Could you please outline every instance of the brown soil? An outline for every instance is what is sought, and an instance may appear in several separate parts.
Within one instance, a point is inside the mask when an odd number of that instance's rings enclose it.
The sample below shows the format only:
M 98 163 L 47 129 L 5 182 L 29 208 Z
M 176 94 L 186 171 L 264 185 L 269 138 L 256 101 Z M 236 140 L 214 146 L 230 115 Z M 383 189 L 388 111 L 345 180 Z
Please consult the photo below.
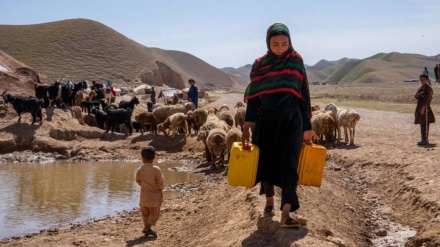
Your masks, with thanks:
M 25 113 L 20 124 L 14 114 L 0 118 L 0 149 L 10 155 L 1 155 L 0 160 L 7 160 L 19 156 L 20 152 L 14 152 L 11 157 L 12 147 L 21 151 L 28 150 L 60 153 L 62 158 L 76 160 L 115 159 L 138 159 L 141 147 L 150 144 L 156 146 L 160 158 L 189 160 L 194 172 L 205 175 L 205 181 L 189 183 L 190 191 L 164 201 L 161 218 L 155 228 L 159 235 L 157 239 L 147 239 L 141 234 L 142 226 L 140 214 L 137 209 L 101 219 L 91 220 L 82 224 L 73 224 L 25 236 L 1 240 L 3 246 L 220 246 L 403 246 L 403 242 L 408 246 L 440 246 L 440 172 L 438 148 L 436 144 L 440 138 L 439 125 L 431 125 L 430 138 L 432 145 L 421 148 L 415 144 L 419 139 L 419 126 L 413 125 L 413 115 L 362 109 L 356 109 L 362 116 L 356 128 L 355 145 L 351 146 L 341 144 L 334 148 L 328 147 L 328 160 L 321 188 L 300 186 L 298 190 L 301 207 L 294 215 L 308 222 L 299 230 L 285 229 L 279 226 L 280 211 L 272 218 L 261 217 L 265 199 L 258 195 L 258 187 L 247 189 L 227 186 L 225 169 L 211 171 L 203 156 L 203 144 L 192 134 L 185 143 L 181 135 L 173 141 L 162 135 L 105 133 L 97 128 L 79 125 L 77 121 L 71 118 L 69 111 L 56 109 L 52 112 L 45 112 L 42 125 L 29 126 L 31 116 Z M 205 107 L 219 106 L 225 103 L 232 109 L 237 101 L 241 101 L 241 94 L 223 94 L 217 92 L 217 100 Z M 399 225 L 394 229 L 395 223 L 408 226 L 417 231 L 415 237 L 400 242 L 396 236 L 403 227 Z M 145 101 L 138 110 L 146 110 Z M 377 236 L 385 233 L 389 236 L 381 239 Z M 279 205 L 279 196 L 276 196 L 276 205 Z M 327 102 L 314 102 L 322 106 Z

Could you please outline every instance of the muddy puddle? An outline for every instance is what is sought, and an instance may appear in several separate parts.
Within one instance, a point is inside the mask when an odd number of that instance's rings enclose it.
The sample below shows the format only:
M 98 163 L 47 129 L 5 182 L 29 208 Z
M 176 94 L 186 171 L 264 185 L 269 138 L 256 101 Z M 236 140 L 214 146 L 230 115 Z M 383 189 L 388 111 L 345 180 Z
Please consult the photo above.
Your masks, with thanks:
M 135 174 L 141 162 L 83 162 L 79 163 L 57 162 L 47 159 L 52 162 L 37 163 L 7 162 L 0 163 L 0 186 L 2 190 L 0 196 L 0 239 L 32 233 L 45 229 L 55 228 L 60 225 L 83 221 L 93 218 L 99 218 L 138 207 L 140 189 L 135 180 Z M 157 164 L 163 171 L 166 183 L 164 198 L 170 198 L 177 193 L 190 192 L 194 189 L 189 186 L 185 186 L 188 182 L 202 180 L 203 176 L 194 174 L 186 171 L 184 163 L 172 161 L 158 160 Z

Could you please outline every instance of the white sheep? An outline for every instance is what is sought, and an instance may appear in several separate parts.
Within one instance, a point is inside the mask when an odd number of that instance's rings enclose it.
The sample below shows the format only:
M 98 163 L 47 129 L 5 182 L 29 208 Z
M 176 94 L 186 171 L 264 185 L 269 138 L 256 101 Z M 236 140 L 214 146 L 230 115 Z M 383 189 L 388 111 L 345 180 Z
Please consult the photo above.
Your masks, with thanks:
M 194 111 L 195 107 L 193 103 L 192 102 L 188 102 L 182 105 L 181 104 L 175 105 L 164 105 L 154 108 L 152 112 L 155 119 L 156 119 L 156 123 L 162 123 L 168 117 L 175 113 L 183 113 L 185 114 L 190 110 Z
M 360 115 L 355 110 L 349 109 L 341 116 L 340 125 L 344 128 L 345 142 L 351 144 L 349 145 L 353 145 L 354 143 L 355 128 L 356 124 L 360 119 Z
M 213 158 L 213 162 L 211 168 L 214 169 L 218 166 L 223 167 L 224 157 L 227 148 L 226 141 L 226 131 L 223 129 L 219 128 L 215 128 L 211 130 L 210 130 L 206 140 L 208 148 L 209 151 Z M 216 165 L 216 158 L 219 157 L 219 161 Z
M 242 140 L 242 131 L 239 129 L 235 127 L 232 127 L 231 129 L 227 131 L 226 136 L 226 141 L 228 156 L 228 160 L 230 159 L 230 155 L 232 147 L 234 142 L 241 142 Z
M 315 111 L 320 110 L 320 109 L 319 105 L 311 105 L 311 108 L 312 112 Z
M 167 117 L 165 121 L 157 125 L 157 130 L 165 133 L 165 135 L 169 136 L 171 130 L 173 132 L 171 138 L 172 139 L 174 139 L 175 135 L 180 133 L 179 132 L 179 127 L 183 128 L 184 135 L 185 141 L 188 133 L 188 125 L 186 120 L 187 118 L 186 114 L 182 113 L 177 113 L 170 115 L 172 116 Z M 168 133 L 164 130 L 167 130 L 168 128 Z
M 331 111 L 323 112 L 320 110 L 312 112 L 314 113 L 311 119 L 312 127 L 313 131 L 320 137 L 321 142 L 323 142 L 325 136 L 325 141 L 330 142 L 335 146 L 335 140 L 336 124 Z
M 336 123 L 337 129 L 337 142 L 339 143 L 341 138 L 340 123 L 340 119 L 341 115 L 345 113 L 346 109 L 342 108 L 338 108 L 334 103 L 331 103 L 324 107 L 326 111 L 330 111 L 332 112 L 332 116 L 334 119 Z
M 350 144 L 353 145 L 354 143 L 354 135 L 356 122 L 360 120 L 360 115 L 356 112 L 353 110 L 349 110 L 342 108 L 338 108 L 335 104 L 331 103 L 324 108 L 328 110 L 332 111 L 332 115 L 334 118 L 336 123 L 337 129 L 337 141 L 339 144 L 341 137 L 341 132 L 340 127 L 346 126 L 350 131 Z M 345 127 L 344 128 L 345 136 L 345 140 L 348 144 L 348 133 L 345 132 Z

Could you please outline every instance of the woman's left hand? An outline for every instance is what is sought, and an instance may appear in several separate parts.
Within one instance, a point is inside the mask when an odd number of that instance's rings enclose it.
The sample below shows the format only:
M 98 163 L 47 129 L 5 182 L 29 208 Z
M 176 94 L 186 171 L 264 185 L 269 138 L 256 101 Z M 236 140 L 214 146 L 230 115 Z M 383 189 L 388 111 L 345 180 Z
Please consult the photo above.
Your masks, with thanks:
M 304 131 L 303 136 L 303 142 L 304 142 L 309 145 L 311 145 L 313 140 L 318 140 L 320 139 L 313 130 L 306 130 L 308 131 Z

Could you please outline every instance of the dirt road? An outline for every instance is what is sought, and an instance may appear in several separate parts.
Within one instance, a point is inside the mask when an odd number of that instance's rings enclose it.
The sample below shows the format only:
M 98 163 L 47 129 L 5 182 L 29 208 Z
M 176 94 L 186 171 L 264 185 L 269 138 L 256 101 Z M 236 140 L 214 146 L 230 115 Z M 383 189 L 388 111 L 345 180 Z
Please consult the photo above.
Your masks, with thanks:
M 137 210 L 85 223 L 65 226 L 25 237 L 1 240 L 3 246 L 225 246 L 404 246 L 423 246 L 440 246 L 440 172 L 439 159 L 440 127 L 436 124 L 431 125 L 430 138 L 432 145 L 421 148 L 415 144 L 419 139 L 419 126 L 413 125 L 413 115 L 388 112 L 357 109 L 362 118 L 356 127 L 355 146 L 340 144 L 336 148 L 328 147 L 328 160 L 321 188 L 300 186 L 298 190 L 301 207 L 295 215 L 308 221 L 301 230 L 287 230 L 279 227 L 280 210 L 273 219 L 261 217 L 265 199 L 258 195 L 258 186 L 252 189 L 228 187 L 224 170 L 210 170 L 203 157 L 204 148 L 194 135 L 189 137 L 185 143 L 182 139 L 172 140 L 163 136 L 141 135 L 104 134 L 96 128 L 80 126 L 64 111 L 55 109 L 51 121 L 45 121 L 41 127 L 17 124 L 14 117 L 3 117 L 0 122 L 0 144 L 28 141 L 29 149 L 57 150 L 75 160 L 109 158 L 137 158 L 140 147 L 152 142 L 159 151 L 159 156 L 186 161 L 193 166 L 193 171 L 204 175 L 206 179 L 201 182 L 194 182 L 186 186 L 193 188 L 192 192 L 179 195 L 164 202 L 161 217 L 156 228 L 160 237 L 156 239 L 148 239 L 142 236 L 141 218 Z M 226 103 L 232 111 L 236 101 L 243 101 L 240 94 L 217 93 L 218 99 L 205 107 L 220 106 Z M 312 102 L 322 106 L 330 102 Z M 25 115 L 22 122 L 28 121 L 30 117 Z M 139 110 L 147 110 L 142 105 Z M 275 203 L 279 206 L 279 196 Z

